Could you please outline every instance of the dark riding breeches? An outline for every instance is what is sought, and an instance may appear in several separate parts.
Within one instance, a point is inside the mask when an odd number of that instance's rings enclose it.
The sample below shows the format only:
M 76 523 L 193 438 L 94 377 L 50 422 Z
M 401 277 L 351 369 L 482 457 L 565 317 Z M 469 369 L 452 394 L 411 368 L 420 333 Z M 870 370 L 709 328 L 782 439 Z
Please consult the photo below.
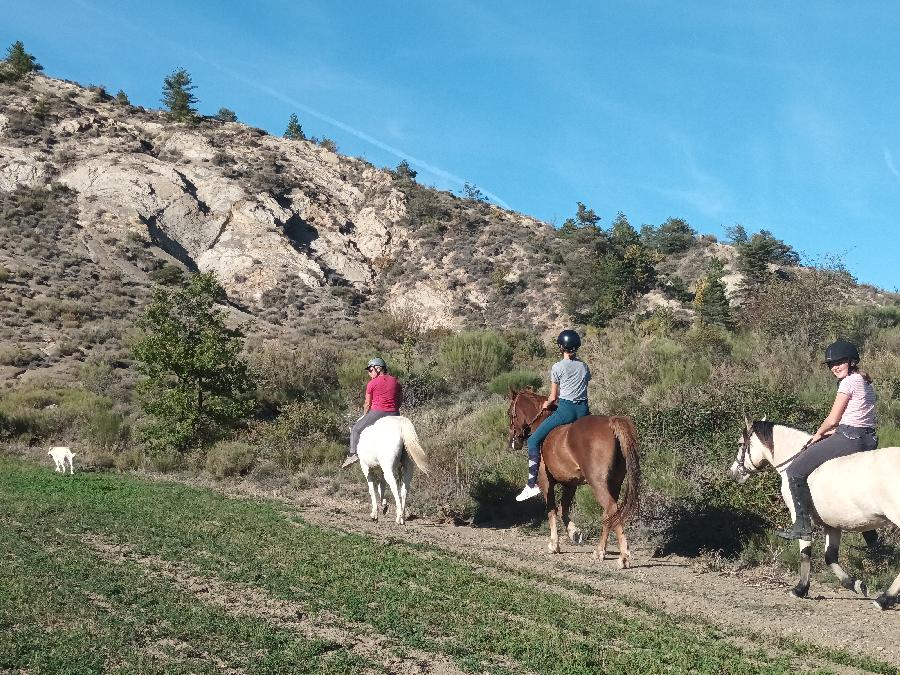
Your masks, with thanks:
M 859 452 L 876 449 L 878 443 L 877 436 L 874 429 L 839 425 L 834 433 L 812 445 L 797 455 L 785 471 L 788 478 L 807 479 L 811 473 L 827 461 Z

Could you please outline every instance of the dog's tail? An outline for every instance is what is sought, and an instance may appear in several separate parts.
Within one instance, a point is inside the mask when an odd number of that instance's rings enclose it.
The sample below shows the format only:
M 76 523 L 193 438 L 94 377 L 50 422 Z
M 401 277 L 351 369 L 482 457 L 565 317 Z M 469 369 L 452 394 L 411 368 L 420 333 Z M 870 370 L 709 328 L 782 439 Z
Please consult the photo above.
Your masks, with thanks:
M 419 469 L 427 474 L 429 470 L 426 454 L 420 443 L 413 424 L 408 418 L 400 416 L 397 418 L 400 425 L 401 437 L 403 441 L 405 450 L 412 458 Z

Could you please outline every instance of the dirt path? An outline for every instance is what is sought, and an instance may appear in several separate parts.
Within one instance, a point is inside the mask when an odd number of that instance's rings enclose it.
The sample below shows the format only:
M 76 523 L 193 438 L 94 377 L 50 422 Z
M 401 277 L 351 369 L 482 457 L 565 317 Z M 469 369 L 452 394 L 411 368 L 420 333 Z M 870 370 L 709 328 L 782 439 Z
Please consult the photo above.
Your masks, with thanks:
M 633 550 L 633 568 L 621 572 L 616 567 L 614 538 L 605 562 L 592 560 L 593 541 L 582 547 L 561 542 L 562 554 L 547 554 L 546 537 L 530 535 L 518 529 L 498 529 L 440 524 L 424 519 L 412 519 L 404 526 L 395 525 L 391 512 L 379 523 L 369 522 L 367 497 L 352 501 L 328 496 L 316 489 L 291 501 L 300 506 L 303 518 L 315 524 L 381 537 L 390 537 L 437 546 L 452 552 L 482 558 L 487 564 L 544 575 L 549 583 L 589 585 L 602 597 L 623 599 L 654 607 L 674 616 L 700 618 L 748 636 L 758 636 L 761 628 L 769 634 L 846 650 L 900 665 L 900 611 L 879 612 L 869 601 L 830 583 L 813 582 L 809 600 L 797 600 L 787 593 L 797 579 L 760 571 L 755 573 L 722 573 L 694 560 L 673 556 L 653 560 L 646 551 Z
M 412 518 L 404 527 L 393 523 L 393 507 L 378 524 L 368 521 L 369 501 L 364 486 L 354 486 L 355 495 L 347 496 L 347 486 L 336 496 L 323 486 L 266 490 L 250 482 L 227 486 L 196 477 L 186 482 L 216 489 L 238 498 L 254 497 L 275 498 L 293 507 L 301 519 L 320 526 L 382 539 L 398 539 L 412 543 L 431 545 L 465 558 L 486 573 L 495 575 L 526 574 L 557 592 L 573 593 L 596 605 L 614 601 L 620 610 L 635 606 L 662 611 L 677 618 L 716 625 L 749 648 L 781 650 L 776 639 L 784 637 L 796 643 L 843 650 L 900 665 L 900 610 L 878 611 L 871 602 L 839 587 L 836 581 L 813 582 L 808 600 L 797 600 L 788 594 L 797 577 L 763 569 L 747 572 L 721 571 L 707 561 L 677 557 L 656 558 L 632 544 L 632 568 L 617 570 L 615 538 L 611 538 L 607 559 L 601 563 L 591 559 L 595 540 L 578 547 L 561 538 L 561 555 L 547 554 L 547 538 L 520 528 L 498 529 L 487 527 L 456 526 L 424 518 Z M 809 666 L 819 665 L 813 649 Z M 852 667 L 843 672 L 857 672 Z

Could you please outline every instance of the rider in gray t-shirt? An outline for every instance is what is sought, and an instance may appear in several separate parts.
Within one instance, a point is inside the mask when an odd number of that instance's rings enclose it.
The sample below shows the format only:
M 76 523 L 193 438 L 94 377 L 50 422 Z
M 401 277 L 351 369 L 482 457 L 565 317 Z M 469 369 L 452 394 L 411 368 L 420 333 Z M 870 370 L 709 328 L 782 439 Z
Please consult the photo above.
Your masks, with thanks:
M 548 409 L 556 405 L 556 410 L 542 422 L 528 438 L 529 476 L 525 487 L 516 498 L 518 502 L 540 494 L 537 484 L 538 470 L 541 458 L 540 445 L 549 433 L 558 426 L 570 423 L 590 413 L 587 398 L 587 385 L 591 377 L 589 369 L 585 363 L 577 358 L 576 352 L 581 343 L 580 336 L 573 330 L 563 330 L 557 339 L 563 358 L 552 366 L 550 373 L 551 387 L 550 395 L 542 407 Z

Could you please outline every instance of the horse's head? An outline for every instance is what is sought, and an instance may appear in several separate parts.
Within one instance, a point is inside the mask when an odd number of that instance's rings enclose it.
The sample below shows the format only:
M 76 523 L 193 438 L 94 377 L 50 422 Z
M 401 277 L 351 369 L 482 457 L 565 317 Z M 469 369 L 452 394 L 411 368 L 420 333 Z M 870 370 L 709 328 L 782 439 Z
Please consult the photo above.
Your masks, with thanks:
M 516 392 L 510 391 L 509 396 L 510 401 L 508 410 L 510 447 L 514 450 L 520 450 L 523 446 L 528 435 L 533 431 L 532 426 L 541 411 L 541 406 L 545 398 L 530 390 L 525 390 Z
M 733 479 L 741 485 L 750 476 L 763 470 L 767 464 L 772 464 L 773 456 L 773 433 L 774 423 L 763 420 L 752 422 L 745 415 L 745 424 L 738 442 L 737 456 L 730 468 L 729 472 Z

